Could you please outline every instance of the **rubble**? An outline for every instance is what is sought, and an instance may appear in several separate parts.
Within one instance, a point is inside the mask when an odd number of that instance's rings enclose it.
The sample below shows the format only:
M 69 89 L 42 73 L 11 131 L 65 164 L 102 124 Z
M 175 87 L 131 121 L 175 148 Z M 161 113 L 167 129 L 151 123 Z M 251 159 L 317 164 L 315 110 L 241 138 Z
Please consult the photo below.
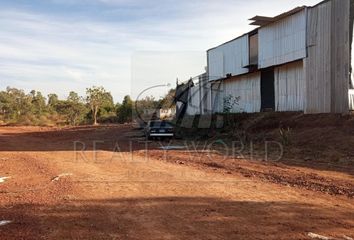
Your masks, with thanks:
M 61 180 L 60 179 L 60 178 L 68 176 L 72 176 L 74 174 L 70 173 L 64 173 L 62 174 L 61 174 L 57 176 L 52 179 L 52 182 L 57 181 Z

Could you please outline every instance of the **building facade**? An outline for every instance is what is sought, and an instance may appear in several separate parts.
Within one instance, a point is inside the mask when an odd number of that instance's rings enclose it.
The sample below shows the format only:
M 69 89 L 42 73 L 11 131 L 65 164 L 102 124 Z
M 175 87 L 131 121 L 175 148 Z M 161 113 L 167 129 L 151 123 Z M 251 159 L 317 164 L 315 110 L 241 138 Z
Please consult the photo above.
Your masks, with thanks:
M 353 0 L 328 0 L 311 7 L 299 7 L 275 17 L 255 16 L 251 25 L 259 26 L 254 30 L 228 42 L 207 51 L 207 72 L 199 77 L 199 81 L 190 89 L 187 115 L 218 113 L 227 111 L 234 112 L 289 111 L 302 111 L 306 113 L 346 113 L 354 109 L 353 54 Z M 238 100 L 230 107 L 225 109 L 225 104 L 229 104 L 230 97 Z

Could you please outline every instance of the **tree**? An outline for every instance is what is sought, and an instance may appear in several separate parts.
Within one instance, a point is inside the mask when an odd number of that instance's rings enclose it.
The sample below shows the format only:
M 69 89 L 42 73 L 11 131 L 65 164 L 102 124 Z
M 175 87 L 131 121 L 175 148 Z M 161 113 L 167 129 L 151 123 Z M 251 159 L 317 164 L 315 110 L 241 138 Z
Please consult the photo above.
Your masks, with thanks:
M 121 123 L 131 122 L 132 121 L 133 107 L 133 102 L 129 95 L 128 95 L 124 97 L 124 99 L 122 103 L 117 110 L 118 122 Z
M 103 101 L 98 113 L 99 118 L 102 119 L 102 118 L 104 119 L 117 116 L 116 115 L 116 110 L 112 95 L 108 92 L 107 91 L 104 95 Z
M 66 100 L 60 100 L 57 94 L 52 93 L 48 95 L 48 102 L 46 99 L 40 92 L 33 90 L 27 94 L 23 90 L 7 87 L 6 91 L 0 91 L 0 123 L 23 124 L 29 125 L 64 124 L 76 125 L 92 119 L 96 125 L 99 117 L 103 117 L 103 120 L 108 120 L 112 122 L 116 121 L 116 105 L 114 104 L 112 95 L 101 87 L 94 87 L 87 90 L 87 99 L 80 96 L 75 92 L 70 92 Z
M 77 125 L 81 119 L 82 120 L 83 120 L 86 113 L 87 113 L 87 109 L 81 97 L 75 92 L 71 91 L 66 101 L 69 107 L 67 114 L 68 119 L 71 125 Z
M 46 109 L 46 99 L 42 94 L 42 93 L 38 91 L 32 90 L 30 93 L 32 97 L 32 102 L 34 113 L 38 116 L 42 115 L 43 113 Z
M 48 107 L 49 111 L 53 113 L 54 112 L 56 111 L 56 105 L 58 104 L 59 100 L 58 95 L 56 94 L 48 94 Z
M 78 95 L 79 94 L 73 91 L 71 91 L 68 96 L 67 100 L 71 102 L 80 102 L 81 99 L 80 96 Z
M 107 100 L 108 97 L 112 95 L 106 91 L 103 87 L 97 87 L 93 86 L 95 87 L 89 88 L 86 90 L 87 98 L 86 100 L 90 107 L 92 116 L 94 123 L 92 124 L 96 125 L 98 124 L 97 121 L 97 116 L 99 111 L 102 106 Z
M 57 94 L 48 94 L 48 105 L 53 106 L 59 101 L 58 96 Z
M 55 111 L 62 117 L 64 117 L 67 123 L 71 125 L 77 125 L 84 120 L 85 117 L 89 110 L 84 102 L 82 97 L 80 97 L 77 93 L 73 92 L 70 92 L 69 95 L 66 100 L 60 100 L 56 103 L 55 107 Z
M 146 96 L 145 98 L 138 100 L 135 103 L 136 111 L 142 111 L 144 109 L 151 109 L 156 110 L 158 108 L 159 102 L 155 100 L 156 99 L 152 96 Z
M 14 88 L 7 87 L 6 91 L 1 91 L 0 94 L 0 112 L 3 118 L 8 121 L 16 121 L 20 118 L 19 117 L 23 116 L 32 112 L 32 98 L 30 95 L 26 95 L 23 90 L 21 90 Z
M 239 105 L 240 97 L 236 97 L 230 94 L 230 95 L 224 97 L 223 100 L 223 113 L 231 113 L 231 112 L 234 108 L 235 105 Z
M 174 89 L 170 89 L 168 93 L 167 92 L 166 96 L 161 99 L 159 103 L 159 107 L 165 109 L 166 109 L 170 108 L 175 107 L 175 98 L 176 90 Z

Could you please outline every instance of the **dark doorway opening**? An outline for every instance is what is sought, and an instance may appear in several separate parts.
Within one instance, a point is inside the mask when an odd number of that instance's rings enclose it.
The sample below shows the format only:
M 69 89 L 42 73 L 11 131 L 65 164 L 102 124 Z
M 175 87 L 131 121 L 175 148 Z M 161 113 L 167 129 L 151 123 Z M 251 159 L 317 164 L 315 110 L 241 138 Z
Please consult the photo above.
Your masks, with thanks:
M 274 80 L 274 69 L 273 68 L 269 69 L 262 70 L 261 75 L 261 107 L 262 111 L 274 111 L 275 109 L 275 99 Z

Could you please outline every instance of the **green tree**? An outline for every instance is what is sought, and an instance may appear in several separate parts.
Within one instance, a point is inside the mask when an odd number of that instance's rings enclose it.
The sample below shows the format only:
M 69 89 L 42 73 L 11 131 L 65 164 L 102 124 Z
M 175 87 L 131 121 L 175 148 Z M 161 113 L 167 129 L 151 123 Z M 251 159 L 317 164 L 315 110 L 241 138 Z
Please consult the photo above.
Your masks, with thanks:
M 93 120 L 93 124 L 96 125 L 98 124 L 97 119 L 98 114 L 101 107 L 108 101 L 111 94 L 106 91 L 103 87 L 94 87 L 96 86 L 89 88 L 86 91 L 87 96 L 86 100 L 88 104 L 90 107 Z
M 71 125 L 77 125 L 84 120 L 85 117 L 89 110 L 84 102 L 82 97 L 80 97 L 77 93 L 73 92 L 70 92 L 69 95 L 66 100 L 59 100 L 56 105 L 55 108 L 57 113 L 64 117 L 67 123 Z
M 133 107 L 133 102 L 129 95 L 128 95 L 126 96 L 125 96 L 122 103 L 117 110 L 118 122 L 121 123 L 131 122 L 132 121 Z
M 48 105 L 55 106 L 55 105 L 59 100 L 58 95 L 56 94 L 48 94 Z
M 79 102 L 83 99 L 78 95 L 79 94 L 73 91 L 71 91 L 68 96 L 67 100 L 71 102 Z
M 157 109 L 159 105 L 159 101 L 155 100 L 156 99 L 152 96 L 147 96 L 144 98 L 136 101 L 134 105 L 135 105 L 137 111 L 140 111 L 144 109 L 153 109 L 153 110 Z
M 14 88 L 7 87 L 6 91 L 1 91 L 0 94 L 0 112 L 2 116 L 2 118 L 8 121 L 17 121 L 20 117 L 31 113 L 32 109 L 32 104 L 31 100 L 32 100 L 31 96 L 25 94 L 23 90 L 21 90 Z
M 32 102 L 34 114 L 35 114 L 38 116 L 42 115 L 46 110 L 46 99 L 42 94 L 42 93 L 38 91 L 32 90 L 30 93 L 32 98 Z
M 116 110 L 112 95 L 108 92 L 107 91 L 104 95 L 103 101 L 98 113 L 98 116 L 102 119 L 104 119 L 116 116 Z
M 67 99 L 68 109 L 67 114 L 68 120 L 71 125 L 76 125 L 81 121 L 84 119 L 85 115 L 88 111 L 81 97 L 75 92 L 71 91 Z
M 58 95 L 56 94 L 48 94 L 48 103 L 47 105 L 50 112 L 52 113 L 56 111 L 56 105 L 58 104 L 59 100 Z

